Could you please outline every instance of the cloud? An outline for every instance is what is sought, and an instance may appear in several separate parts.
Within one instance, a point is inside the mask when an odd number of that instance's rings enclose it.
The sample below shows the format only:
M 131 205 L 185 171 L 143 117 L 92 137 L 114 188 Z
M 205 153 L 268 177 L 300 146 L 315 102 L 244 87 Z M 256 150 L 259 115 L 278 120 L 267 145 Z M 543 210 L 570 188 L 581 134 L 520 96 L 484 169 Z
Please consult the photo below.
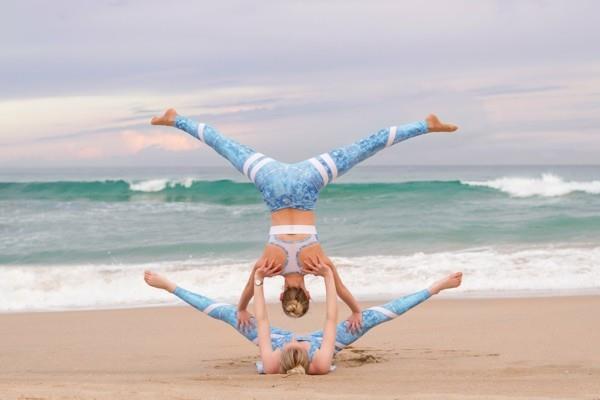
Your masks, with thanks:
M 98 147 L 94 146 L 82 146 L 80 147 L 73 147 L 71 151 L 72 156 L 78 159 L 86 160 L 95 159 L 99 159 L 105 157 L 106 155 L 103 148 Z
M 151 134 L 134 131 L 125 131 L 120 134 L 124 148 L 131 154 L 139 153 L 141 151 L 150 147 L 156 147 L 164 150 L 177 152 L 194 150 L 200 147 L 198 142 L 191 139 L 180 133 L 153 133 Z
M 108 95 L 39 97 L 35 98 L 23 98 L 0 101 L 0 108 L 2 115 L 0 119 L 0 143 L 11 143 L 23 141 L 58 138 L 69 136 L 105 132 L 113 133 L 121 130 L 148 127 L 150 116 L 162 113 L 166 107 L 175 106 L 187 115 L 216 119 L 224 119 L 228 117 L 255 112 L 264 112 L 301 101 L 305 95 L 302 87 L 285 86 L 249 85 L 247 86 L 226 86 L 198 92 L 194 91 L 176 94 L 162 95 L 151 90 L 140 93 Z
M 385 1 L 374 4 L 358 1 L 280 2 L 271 0 L 255 7 L 242 0 L 214 3 L 181 0 L 164 19 L 164 1 L 37 2 L 32 14 L 30 2 L 8 2 L 0 16 L 0 45 L 4 51 L 0 70 L 0 164 L 72 162 L 79 165 L 91 160 L 112 165 L 116 156 L 138 163 L 166 164 L 187 161 L 222 165 L 222 159 L 200 145 L 203 157 L 187 159 L 192 142 L 148 126 L 149 117 L 172 105 L 183 113 L 212 124 L 230 136 L 284 160 L 298 160 L 346 143 L 383 126 L 419 119 L 432 110 L 461 124 L 461 133 L 452 139 L 452 155 L 434 141 L 412 144 L 416 150 L 399 158 L 387 153 L 377 157 L 378 163 L 452 163 L 467 159 L 474 162 L 546 162 L 537 150 L 546 135 L 555 152 L 581 142 L 586 144 L 570 151 L 564 162 L 594 162 L 594 152 L 600 152 L 600 139 L 593 134 L 600 121 L 600 83 L 597 79 L 600 57 L 591 38 L 600 36 L 600 25 L 594 21 L 600 10 L 598 1 L 581 0 L 576 5 L 563 1 L 503 1 L 433 0 L 425 3 Z M 519 152 L 511 151 L 514 138 L 519 138 Z
M 48 162 L 53 163 L 62 163 L 69 160 L 92 161 L 111 160 L 131 157 L 150 150 L 160 150 L 163 157 L 169 153 L 178 153 L 191 151 L 196 149 L 201 145 L 198 141 L 185 134 L 176 131 L 170 132 L 147 132 L 131 130 L 120 131 L 100 135 L 96 134 L 90 134 L 71 137 L 64 137 L 56 140 L 14 144 L 0 147 L 0 158 L 4 162 L 17 163 L 17 166 L 26 166 L 30 163 Z

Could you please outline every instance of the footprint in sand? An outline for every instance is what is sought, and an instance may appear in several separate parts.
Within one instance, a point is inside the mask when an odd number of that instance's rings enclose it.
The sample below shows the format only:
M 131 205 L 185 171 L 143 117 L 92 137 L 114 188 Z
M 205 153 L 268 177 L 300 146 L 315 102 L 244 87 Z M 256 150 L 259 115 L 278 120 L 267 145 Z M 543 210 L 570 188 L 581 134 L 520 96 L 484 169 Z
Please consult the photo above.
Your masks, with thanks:
M 337 364 L 349 367 L 358 367 L 367 364 L 378 363 L 386 361 L 383 356 L 384 350 L 365 348 L 357 348 L 349 347 L 336 355 L 336 362 Z

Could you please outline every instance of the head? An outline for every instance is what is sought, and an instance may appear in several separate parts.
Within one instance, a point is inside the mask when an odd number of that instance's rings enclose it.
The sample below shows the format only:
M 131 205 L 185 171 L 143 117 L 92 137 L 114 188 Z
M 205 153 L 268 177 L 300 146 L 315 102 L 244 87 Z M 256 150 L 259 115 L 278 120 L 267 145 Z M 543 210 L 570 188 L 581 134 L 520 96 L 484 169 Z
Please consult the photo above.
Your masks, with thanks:
M 310 362 L 308 352 L 297 343 L 290 343 L 282 349 L 281 356 L 281 370 L 287 374 L 300 374 L 304 375 L 308 370 Z
M 302 287 L 287 286 L 281 294 L 280 298 L 282 305 L 283 311 L 288 317 L 298 318 L 305 315 L 309 308 L 310 295 L 306 289 Z

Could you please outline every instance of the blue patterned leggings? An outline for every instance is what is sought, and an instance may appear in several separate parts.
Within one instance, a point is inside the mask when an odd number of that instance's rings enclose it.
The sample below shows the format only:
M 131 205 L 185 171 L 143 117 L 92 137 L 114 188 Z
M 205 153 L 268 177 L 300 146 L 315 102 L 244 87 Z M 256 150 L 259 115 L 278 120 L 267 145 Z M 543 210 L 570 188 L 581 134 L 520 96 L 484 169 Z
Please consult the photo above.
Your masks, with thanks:
M 257 152 L 250 148 L 222 135 L 212 127 L 178 115 L 175 121 L 175 127 L 183 130 L 208 145 L 225 158 L 240 172 L 248 177 L 258 188 L 271 212 L 286 208 L 293 208 L 303 210 L 314 210 L 320 190 L 335 178 L 344 174 L 354 166 L 383 149 L 397 143 L 428 132 L 426 120 L 395 127 L 386 128 L 356 142 L 295 164 L 282 163 Z
M 380 324 L 393 319 L 426 300 L 432 295 L 425 289 L 413 294 L 398 298 L 382 305 L 373 307 L 363 310 L 362 314 L 363 322 L 363 327 L 360 332 L 350 332 L 347 327 L 347 321 L 342 321 L 337 325 L 335 351 L 339 351 L 357 340 L 374 327 Z M 184 301 L 213 318 L 218 319 L 228 324 L 249 340 L 256 344 L 258 335 L 255 322 L 248 330 L 242 330 L 237 327 L 237 307 L 227 303 L 220 303 L 202 295 L 177 287 L 173 294 Z M 311 359 L 314 352 L 320 347 L 323 335 L 322 330 L 316 331 L 307 335 L 295 336 L 292 332 L 271 326 L 271 336 L 273 348 L 281 348 L 295 337 L 298 340 L 310 341 L 311 345 L 310 355 Z

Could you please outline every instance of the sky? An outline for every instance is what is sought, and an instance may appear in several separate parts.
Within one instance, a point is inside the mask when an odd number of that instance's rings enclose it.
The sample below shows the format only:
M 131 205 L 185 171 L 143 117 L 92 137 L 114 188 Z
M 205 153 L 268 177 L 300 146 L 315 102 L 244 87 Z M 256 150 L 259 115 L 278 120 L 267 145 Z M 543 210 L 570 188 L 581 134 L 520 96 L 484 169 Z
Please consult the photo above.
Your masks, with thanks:
M 0 167 L 115 166 L 184 166 L 227 165 L 208 147 L 174 128 L 149 126 L 149 119 L 169 107 L 217 128 L 220 132 L 286 163 L 299 161 L 353 141 L 385 127 L 420 120 L 432 112 L 461 127 L 453 135 L 428 135 L 408 141 L 369 160 L 372 165 L 600 164 L 600 2 L 580 0 L 376 1 L 333 0 L 315 1 L 64 1 L 5 0 L 0 17 Z

